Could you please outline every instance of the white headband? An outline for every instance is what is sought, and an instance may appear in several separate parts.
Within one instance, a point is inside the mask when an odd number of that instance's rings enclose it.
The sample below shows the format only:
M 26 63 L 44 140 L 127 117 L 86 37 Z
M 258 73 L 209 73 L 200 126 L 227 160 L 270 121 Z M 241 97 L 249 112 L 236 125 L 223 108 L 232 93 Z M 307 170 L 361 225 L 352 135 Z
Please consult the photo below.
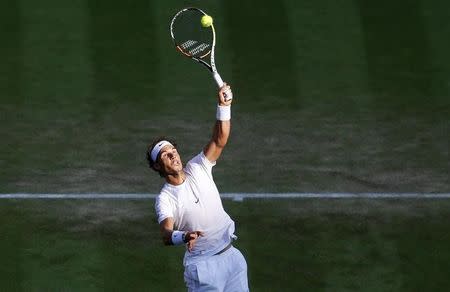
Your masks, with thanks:
M 157 157 L 162 148 L 166 146 L 167 145 L 169 145 L 174 146 L 171 143 L 165 140 L 162 140 L 155 145 L 151 151 L 150 155 L 153 162 L 156 162 Z

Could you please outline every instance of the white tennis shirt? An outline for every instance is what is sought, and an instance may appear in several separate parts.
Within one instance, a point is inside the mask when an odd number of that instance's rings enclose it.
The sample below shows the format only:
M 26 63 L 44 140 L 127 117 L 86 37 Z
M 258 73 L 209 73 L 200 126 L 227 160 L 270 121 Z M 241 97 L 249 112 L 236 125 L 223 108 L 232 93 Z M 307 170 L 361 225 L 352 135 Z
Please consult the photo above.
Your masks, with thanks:
M 186 177 L 185 181 L 181 184 L 177 186 L 165 183 L 156 199 L 155 206 L 158 222 L 160 223 L 167 218 L 172 217 L 174 221 L 174 229 L 184 231 L 204 231 L 204 236 L 198 238 L 192 252 L 186 250 L 184 261 L 185 266 L 195 262 L 206 256 L 213 255 L 220 251 L 230 243 L 231 238 L 235 238 L 234 233 L 235 227 L 233 221 L 223 208 L 222 202 L 217 188 L 213 180 L 212 171 L 212 167 L 216 164 L 210 162 L 206 157 L 202 151 L 187 163 L 184 169 Z

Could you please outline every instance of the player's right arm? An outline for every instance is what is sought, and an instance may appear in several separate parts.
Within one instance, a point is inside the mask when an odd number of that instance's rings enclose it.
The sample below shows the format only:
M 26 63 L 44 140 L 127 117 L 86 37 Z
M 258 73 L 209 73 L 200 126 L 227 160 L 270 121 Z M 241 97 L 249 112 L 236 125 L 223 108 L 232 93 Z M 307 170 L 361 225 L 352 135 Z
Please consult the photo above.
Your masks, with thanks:
M 217 161 L 221 154 L 228 140 L 230 134 L 231 124 L 228 114 L 228 118 L 222 119 L 217 119 L 214 126 L 213 131 L 212 137 L 208 144 L 204 147 L 203 152 L 207 159 L 211 162 Z M 231 88 L 225 83 L 223 87 L 219 90 L 218 97 L 218 106 L 228 110 L 228 113 L 230 113 L 230 107 L 233 99 L 226 100 L 225 95 L 227 92 L 231 92 Z
M 174 231 L 174 221 L 172 217 L 169 217 L 160 222 L 160 229 L 162 237 L 163 243 L 166 245 L 173 245 L 172 238 L 172 234 Z M 189 251 L 191 251 L 194 246 L 196 241 L 199 236 L 203 236 L 203 232 L 199 231 L 185 231 L 184 237 L 184 241 L 187 245 Z

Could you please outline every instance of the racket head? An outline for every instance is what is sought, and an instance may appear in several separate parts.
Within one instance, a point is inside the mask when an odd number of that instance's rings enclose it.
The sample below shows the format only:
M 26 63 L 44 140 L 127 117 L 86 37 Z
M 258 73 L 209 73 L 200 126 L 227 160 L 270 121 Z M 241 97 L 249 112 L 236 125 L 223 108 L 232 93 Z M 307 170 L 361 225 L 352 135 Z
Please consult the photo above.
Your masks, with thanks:
M 193 59 L 203 64 L 211 71 L 215 70 L 214 58 L 215 36 L 214 26 L 204 27 L 201 24 L 201 20 L 202 16 L 207 15 L 205 12 L 200 9 L 193 7 L 189 7 L 181 10 L 174 15 L 170 24 L 170 33 L 174 44 L 177 50 L 185 56 Z

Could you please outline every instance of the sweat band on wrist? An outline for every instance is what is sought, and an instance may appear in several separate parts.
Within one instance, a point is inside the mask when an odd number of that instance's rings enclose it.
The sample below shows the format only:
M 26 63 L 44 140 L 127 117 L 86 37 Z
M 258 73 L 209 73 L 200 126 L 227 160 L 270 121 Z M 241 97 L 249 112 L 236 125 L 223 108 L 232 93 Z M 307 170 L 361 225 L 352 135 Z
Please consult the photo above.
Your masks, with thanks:
M 184 237 L 184 233 L 185 232 L 176 230 L 172 232 L 171 238 L 173 245 L 180 245 L 185 243 L 183 239 Z
M 222 121 L 227 121 L 231 119 L 231 106 L 222 106 L 219 105 L 217 106 L 216 119 Z

